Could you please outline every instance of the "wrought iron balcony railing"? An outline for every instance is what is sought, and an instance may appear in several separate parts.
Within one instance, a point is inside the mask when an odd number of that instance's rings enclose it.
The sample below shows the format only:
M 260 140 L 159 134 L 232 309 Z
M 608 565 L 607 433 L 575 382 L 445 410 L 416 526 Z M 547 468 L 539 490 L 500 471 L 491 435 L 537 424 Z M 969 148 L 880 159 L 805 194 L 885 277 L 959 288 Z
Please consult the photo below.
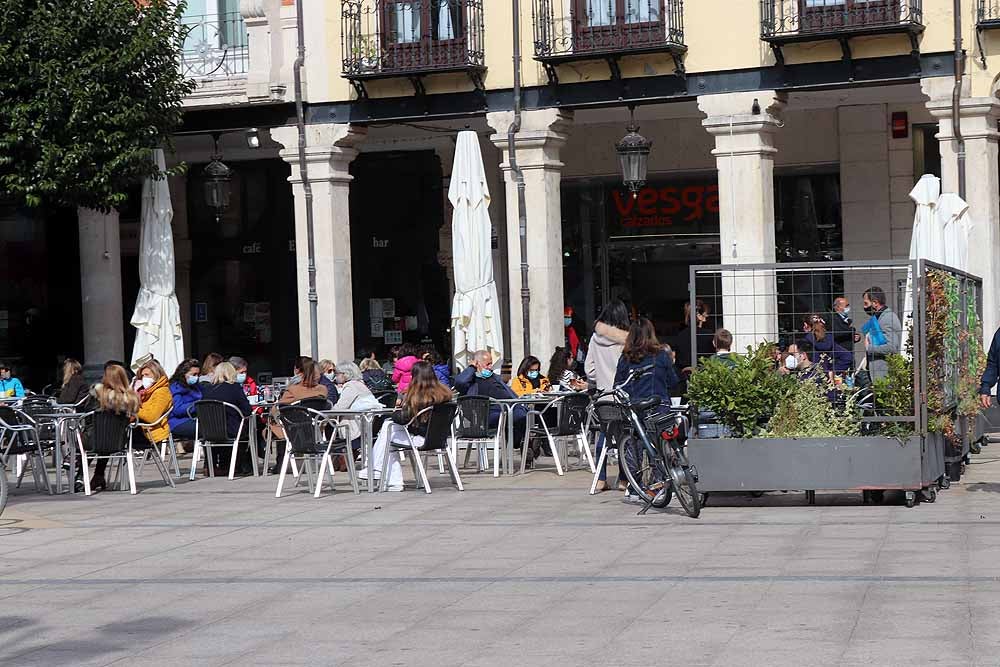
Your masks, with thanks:
M 674 54 L 678 70 L 683 71 L 679 56 L 685 52 L 683 21 L 683 0 L 533 0 L 534 44 L 535 58 L 548 66 L 555 63 L 590 58 L 614 58 L 624 55 L 646 52 L 669 52 Z
M 805 41 L 811 39 L 834 38 L 840 35 L 854 35 L 868 33 L 908 32 L 913 33 L 922 31 L 922 0 L 761 0 L 761 38 L 768 42 L 786 41 Z
M 247 74 L 249 66 L 248 34 L 242 15 L 238 12 L 185 16 L 181 21 L 186 32 L 182 55 L 182 67 L 184 75 L 197 79 L 218 79 Z
M 484 49 L 483 0 L 342 0 L 342 55 L 344 76 L 354 81 L 378 78 L 419 75 L 449 71 L 481 72 L 485 68 Z
M 977 0 L 977 25 L 983 27 L 1000 27 L 1000 0 Z

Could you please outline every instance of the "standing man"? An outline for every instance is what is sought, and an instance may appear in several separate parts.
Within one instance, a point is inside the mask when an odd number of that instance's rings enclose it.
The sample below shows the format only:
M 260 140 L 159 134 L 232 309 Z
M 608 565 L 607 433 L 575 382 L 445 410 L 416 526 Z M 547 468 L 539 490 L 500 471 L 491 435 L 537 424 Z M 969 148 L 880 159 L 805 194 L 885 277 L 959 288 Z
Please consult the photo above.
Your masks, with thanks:
M 835 343 L 847 350 L 852 350 L 855 343 L 860 341 L 860 336 L 856 331 L 853 325 L 850 304 L 847 298 L 843 297 L 839 297 L 833 301 L 833 313 L 830 319 L 830 330 L 834 338 Z
M 863 294 L 863 304 L 865 312 L 870 316 L 868 321 L 863 328 L 870 373 L 873 380 L 888 376 L 887 355 L 900 353 L 902 342 L 902 327 L 899 317 L 887 306 L 884 289 L 874 286 Z
M 998 329 L 993 338 L 988 355 L 987 364 L 981 379 L 980 393 L 980 402 L 984 410 L 991 408 L 991 391 L 1000 378 L 1000 329 Z

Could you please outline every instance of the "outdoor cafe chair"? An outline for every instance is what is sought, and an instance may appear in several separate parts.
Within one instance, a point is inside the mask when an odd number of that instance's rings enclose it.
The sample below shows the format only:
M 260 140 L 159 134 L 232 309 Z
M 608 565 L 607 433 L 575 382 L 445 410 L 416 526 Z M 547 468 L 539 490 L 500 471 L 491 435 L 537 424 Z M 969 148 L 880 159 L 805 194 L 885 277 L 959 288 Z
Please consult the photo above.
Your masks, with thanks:
M 590 404 L 590 397 L 584 393 L 573 393 L 558 398 L 546 405 L 542 411 L 532 410 L 528 414 L 535 418 L 535 425 L 532 430 L 532 435 L 545 437 L 547 441 L 554 460 L 557 474 L 562 476 L 568 463 L 569 450 L 566 444 L 566 440 L 575 441 L 577 448 L 577 453 L 580 459 L 586 459 L 591 471 L 596 471 L 593 457 L 589 447 L 586 430 L 587 415 Z M 555 413 L 555 425 L 550 425 L 544 418 Z M 522 455 L 521 472 L 525 471 L 527 457 Z
M 156 443 L 155 442 L 153 447 L 145 448 L 142 453 L 137 467 L 137 471 L 140 475 L 146 461 L 152 456 L 157 456 L 156 450 L 159 449 L 158 453 L 160 460 L 165 462 L 169 450 L 171 464 L 174 469 L 174 473 L 177 478 L 181 477 L 175 442 L 168 428 L 168 437 Z M 170 407 L 160 418 L 148 424 L 143 423 L 135 424 L 140 428 L 151 428 L 158 427 L 168 420 L 173 407 Z
M 89 464 L 91 460 L 96 463 L 100 458 L 125 466 L 131 495 L 137 494 L 135 453 L 153 447 L 142 435 L 137 444 L 134 437 L 134 428 L 146 425 L 133 422 L 129 414 L 106 411 L 96 411 L 83 416 L 90 422 L 91 428 L 88 440 L 89 452 L 83 441 L 82 428 L 76 431 L 82 469 L 85 495 L 91 495 Z M 153 460 L 166 485 L 175 487 L 162 459 L 154 455 Z M 120 487 L 124 487 L 124 476 L 120 472 L 119 479 Z
M 331 423 L 327 417 L 317 410 L 297 405 L 288 405 L 279 407 L 279 421 L 285 433 L 287 444 L 282 464 L 275 496 L 281 498 L 285 477 L 296 460 L 300 463 L 305 472 L 310 491 L 315 498 L 320 496 L 325 476 L 329 475 L 331 492 L 334 490 L 334 476 L 335 470 L 332 456 L 344 453 L 347 463 L 347 470 L 352 489 L 356 495 L 360 493 L 355 466 L 349 443 L 346 439 L 338 437 L 342 427 L 335 423 Z M 319 470 L 315 470 L 314 465 L 319 460 Z M 324 436 L 324 430 L 328 431 L 328 435 Z
M 397 443 L 390 438 L 382 461 L 381 490 L 385 492 L 388 488 L 388 470 L 390 450 L 403 451 L 409 450 L 412 454 L 411 461 L 418 487 L 422 485 L 426 493 L 430 495 L 431 491 L 427 476 L 425 463 L 420 454 L 438 453 L 443 451 L 453 482 L 459 491 L 463 491 L 464 487 L 460 478 L 454 453 L 449 446 L 449 440 L 458 406 L 454 401 L 427 407 L 419 412 L 407 423 L 404 429 L 408 443 Z M 429 415 L 426 425 L 426 436 L 414 436 L 409 429 L 422 419 L 425 415 Z
M 244 416 L 238 407 L 230 403 L 216 400 L 199 400 L 189 407 L 187 412 L 189 417 L 195 420 L 195 440 L 189 479 L 195 480 L 198 462 L 204 448 L 209 477 L 214 477 L 214 463 L 212 459 L 212 447 L 229 447 L 231 451 L 228 479 L 234 480 L 238 450 L 243 443 L 248 447 L 254 476 L 258 476 L 258 458 L 253 444 L 255 440 L 251 423 L 248 428 L 248 422 L 253 416 Z M 228 411 L 233 411 L 239 416 L 240 422 L 235 437 L 228 435 L 227 422 Z M 248 437 L 243 438 L 245 430 Z
M 477 471 L 481 472 L 488 469 L 488 446 L 493 445 L 493 477 L 499 477 L 499 471 L 506 411 L 501 410 L 498 424 L 492 429 L 489 425 L 489 418 L 493 402 L 488 396 L 462 396 L 457 399 L 457 412 L 452 434 L 453 452 L 457 461 L 458 446 L 465 445 L 466 453 L 462 468 L 467 467 L 473 448 L 477 451 Z
M 46 467 L 44 448 L 35 425 L 9 406 L 0 406 L 0 455 L 5 469 L 9 467 L 10 456 L 24 457 L 24 464 L 16 472 L 17 484 L 19 488 L 26 468 L 30 465 L 36 491 L 43 489 L 51 494 L 52 490 Z M 0 474 L 7 474 L 3 470 Z
M 592 414 L 596 420 L 601 432 L 604 436 L 604 444 L 599 458 L 596 464 L 590 492 L 591 496 L 595 494 L 600 472 L 612 450 L 619 451 L 619 465 L 623 465 L 625 441 L 629 432 L 629 417 L 624 408 L 616 403 L 608 401 L 594 403 L 591 409 Z

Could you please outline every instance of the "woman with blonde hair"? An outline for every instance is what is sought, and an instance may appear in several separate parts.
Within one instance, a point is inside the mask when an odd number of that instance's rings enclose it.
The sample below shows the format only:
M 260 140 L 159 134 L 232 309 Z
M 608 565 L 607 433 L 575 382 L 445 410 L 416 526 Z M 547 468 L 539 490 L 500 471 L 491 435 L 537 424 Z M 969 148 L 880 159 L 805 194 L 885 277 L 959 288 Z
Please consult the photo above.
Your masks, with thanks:
M 395 392 L 395 387 L 391 380 L 377 360 L 370 358 L 365 358 L 361 360 L 359 367 L 361 371 L 363 381 L 373 393 Z
M 237 372 L 234 366 L 224 360 L 215 366 L 212 376 L 212 382 L 203 389 L 203 400 L 221 401 L 236 406 L 239 410 L 239 415 L 230 409 L 226 409 L 226 430 L 228 438 L 235 438 L 240 431 L 240 425 L 243 419 L 253 413 L 252 409 L 241 385 L 236 382 Z M 230 462 L 230 448 L 212 448 L 217 474 L 221 473 L 227 475 Z M 237 461 L 239 474 L 248 474 L 253 471 L 248 460 L 242 460 L 242 449 Z M 242 436 L 248 438 L 250 426 L 243 429 Z
M 57 402 L 63 405 L 76 405 L 86 398 L 90 389 L 82 374 L 82 366 L 80 362 L 71 358 L 67 358 L 64 362 L 62 384 L 58 397 Z
M 137 416 L 139 422 L 155 425 L 144 430 L 147 440 L 154 445 L 169 439 L 170 429 L 167 419 L 173 407 L 173 399 L 169 384 L 169 379 L 159 362 L 154 359 L 140 367 L 137 374 L 141 384 L 138 394 L 140 401 L 140 407 Z
M 390 442 L 408 444 L 406 432 L 408 424 L 425 408 L 451 401 L 453 397 L 452 391 L 440 382 L 431 364 L 421 360 L 412 366 L 412 379 L 398 409 L 383 426 L 374 447 L 370 467 L 376 479 L 380 479 L 382 462 Z M 389 491 L 403 491 L 403 477 L 398 452 L 389 458 Z M 418 444 L 426 434 L 429 413 L 421 416 L 416 423 L 409 426 L 410 434 Z M 367 479 L 368 469 L 358 474 L 363 479 Z
M 97 410 L 127 415 L 133 419 L 138 412 L 140 407 L 140 397 L 131 389 L 129 379 L 123 367 L 116 365 L 110 365 L 106 368 L 101 382 L 93 387 L 91 394 L 97 402 Z M 96 462 L 94 475 L 91 480 L 90 484 L 92 491 L 104 490 L 106 486 L 105 475 L 108 459 L 100 459 Z

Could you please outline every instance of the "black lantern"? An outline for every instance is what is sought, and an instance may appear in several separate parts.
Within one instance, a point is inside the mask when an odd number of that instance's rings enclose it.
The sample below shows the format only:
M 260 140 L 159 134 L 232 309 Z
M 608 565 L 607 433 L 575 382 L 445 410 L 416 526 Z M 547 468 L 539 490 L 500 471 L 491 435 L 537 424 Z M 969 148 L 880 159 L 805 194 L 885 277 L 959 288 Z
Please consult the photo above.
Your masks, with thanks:
M 615 146 L 619 160 L 624 184 L 636 197 L 638 191 L 646 182 L 649 155 L 652 143 L 637 132 L 639 128 L 635 125 L 633 109 L 630 107 L 630 122 L 627 128 L 627 133 Z
M 204 193 L 207 206 L 215 212 L 216 221 L 220 223 L 222 214 L 229 208 L 231 192 L 230 183 L 232 174 L 232 170 L 221 161 L 222 157 L 218 142 L 219 135 L 213 134 L 214 148 L 212 160 L 205 168 L 203 173 L 204 179 Z

